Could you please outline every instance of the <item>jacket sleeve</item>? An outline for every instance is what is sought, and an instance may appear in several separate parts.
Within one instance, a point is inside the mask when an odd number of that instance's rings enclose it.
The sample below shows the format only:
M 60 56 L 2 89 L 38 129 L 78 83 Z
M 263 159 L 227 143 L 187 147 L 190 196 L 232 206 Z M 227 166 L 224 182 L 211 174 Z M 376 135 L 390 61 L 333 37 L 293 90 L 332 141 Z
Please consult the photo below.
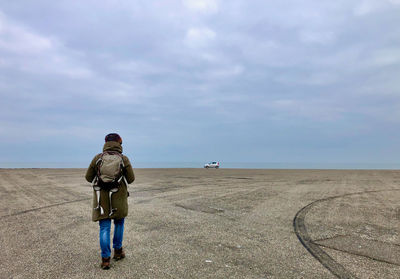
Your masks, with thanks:
M 96 155 L 91 162 L 90 165 L 87 170 L 86 173 L 85 177 L 88 182 L 92 182 L 96 175 L 96 162 L 98 158 L 98 155 Z
M 124 174 L 126 179 L 129 185 L 130 184 L 135 180 L 135 177 L 133 169 L 131 164 L 128 158 L 129 157 L 123 156 L 125 168 Z

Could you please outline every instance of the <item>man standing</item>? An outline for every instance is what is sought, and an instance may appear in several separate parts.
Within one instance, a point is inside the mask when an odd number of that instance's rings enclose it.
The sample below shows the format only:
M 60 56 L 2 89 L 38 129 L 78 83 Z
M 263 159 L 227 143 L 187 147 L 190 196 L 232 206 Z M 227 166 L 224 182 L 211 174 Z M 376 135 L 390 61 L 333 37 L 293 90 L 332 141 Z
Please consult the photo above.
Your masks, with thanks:
M 92 182 L 94 191 L 93 200 L 92 221 L 99 221 L 100 231 L 99 235 L 102 261 L 101 268 L 106 269 L 110 269 L 110 257 L 111 255 L 110 242 L 111 220 L 114 219 L 114 231 L 113 242 L 114 254 L 113 258 L 118 261 L 126 256 L 122 246 L 124 227 L 124 220 L 128 213 L 128 199 L 129 193 L 127 189 L 128 184 L 132 183 L 135 179 L 134 173 L 128 157 L 122 154 L 122 139 L 117 133 L 110 133 L 105 138 L 105 143 L 103 149 L 103 153 L 97 154 L 92 160 L 85 177 L 88 182 Z

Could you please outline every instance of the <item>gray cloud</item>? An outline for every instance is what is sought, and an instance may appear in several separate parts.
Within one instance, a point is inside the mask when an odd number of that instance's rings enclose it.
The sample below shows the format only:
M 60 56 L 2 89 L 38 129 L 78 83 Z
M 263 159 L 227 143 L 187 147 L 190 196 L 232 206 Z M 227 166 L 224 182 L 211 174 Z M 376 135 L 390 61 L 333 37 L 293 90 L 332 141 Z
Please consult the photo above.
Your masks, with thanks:
M 75 159 L 83 161 L 94 152 L 105 133 L 115 130 L 123 134 L 127 148 L 132 150 L 139 161 L 204 161 L 211 157 L 233 161 L 395 162 L 400 154 L 400 150 L 394 143 L 399 118 L 400 94 L 400 57 L 398 32 L 400 3 L 394 0 L 337 1 L 327 2 L 304 1 L 301 5 L 296 1 L 264 2 L 200 0 L 127 2 L 123 1 L 43 1 L 21 5 L 14 1 L 1 1 L 0 26 L 0 134 L 4 143 L 20 151 L 19 160 L 33 160 L 36 154 L 28 149 L 44 150 L 47 142 L 52 142 L 50 154 L 46 155 L 46 160 L 71 160 L 65 147 L 82 150 Z M 4 148 L 0 151 L 3 161 L 12 160 L 15 155 Z

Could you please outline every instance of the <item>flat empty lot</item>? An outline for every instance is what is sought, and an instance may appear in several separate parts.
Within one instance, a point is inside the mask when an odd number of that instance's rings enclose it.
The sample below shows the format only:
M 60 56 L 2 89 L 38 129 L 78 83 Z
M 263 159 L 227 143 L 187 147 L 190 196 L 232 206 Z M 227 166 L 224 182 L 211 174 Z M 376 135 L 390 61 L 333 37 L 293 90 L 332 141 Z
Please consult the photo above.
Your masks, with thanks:
M 0 169 L 0 260 L 0 278 L 400 278 L 400 171 L 322 170 L 157 169 L 136 169 L 136 182 L 130 186 L 129 213 L 125 225 L 124 245 L 127 255 L 124 260 L 112 263 L 112 269 L 104 271 L 99 268 L 100 252 L 98 241 L 98 223 L 91 222 L 92 192 L 90 184 L 84 181 L 84 169 Z

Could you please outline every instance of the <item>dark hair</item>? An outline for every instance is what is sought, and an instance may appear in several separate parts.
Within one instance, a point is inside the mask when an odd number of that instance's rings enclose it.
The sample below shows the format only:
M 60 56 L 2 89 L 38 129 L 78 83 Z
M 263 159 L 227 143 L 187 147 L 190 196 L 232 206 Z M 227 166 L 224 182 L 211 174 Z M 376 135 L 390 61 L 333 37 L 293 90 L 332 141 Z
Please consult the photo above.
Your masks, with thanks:
M 116 133 L 111 133 L 107 135 L 106 134 L 105 141 L 106 142 L 113 141 L 120 142 L 118 143 L 122 144 L 122 138 Z

